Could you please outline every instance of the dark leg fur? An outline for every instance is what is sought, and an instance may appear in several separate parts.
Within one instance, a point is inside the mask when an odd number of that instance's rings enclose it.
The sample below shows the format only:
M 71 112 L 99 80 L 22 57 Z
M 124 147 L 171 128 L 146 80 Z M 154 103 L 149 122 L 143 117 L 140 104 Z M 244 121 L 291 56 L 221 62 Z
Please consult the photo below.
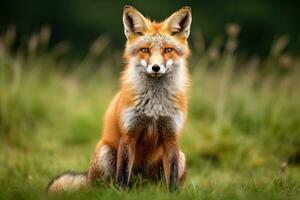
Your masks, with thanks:
M 132 169 L 135 156 L 135 150 L 136 138 L 134 138 L 130 135 L 123 137 L 120 142 L 118 152 L 117 159 L 117 163 L 116 182 L 117 186 L 121 187 L 122 188 L 127 189 L 129 185 L 129 181 Z
M 174 152 L 173 153 L 171 153 L 175 155 L 171 155 L 170 162 L 170 171 L 169 186 L 168 186 L 170 191 L 173 191 L 178 190 L 179 186 L 179 182 L 178 165 L 178 153 L 174 148 Z
M 163 159 L 164 172 L 167 185 L 169 191 L 174 191 L 179 189 L 179 179 L 178 160 L 178 152 L 179 154 L 177 147 L 172 144 L 165 144 L 164 154 Z
M 129 183 L 129 149 L 128 144 L 124 143 L 126 142 L 121 142 L 120 146 L 119 147 L 118 153 L 117 170 L 116 182 L 117 186 L 124 188 L 127 188 Z

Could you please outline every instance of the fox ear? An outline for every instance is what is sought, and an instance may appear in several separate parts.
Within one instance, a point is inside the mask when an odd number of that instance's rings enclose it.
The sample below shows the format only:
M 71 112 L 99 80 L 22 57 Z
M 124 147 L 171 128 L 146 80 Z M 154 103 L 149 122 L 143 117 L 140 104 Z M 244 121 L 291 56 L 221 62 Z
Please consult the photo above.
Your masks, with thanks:
M 147 28 L 147 19 L 138 11 L 137 11 L 134 7 L 130 6 L 125 5 L 123 11 L 123 19 L 124 31 L 127 38 L 132 35 L 143 35 L 144 32 Z
M 169 32 L 170 30 L 171 35 L 181 35 L 185 37 L 187 39 L 190 33 L 190 28 L 192 20 L 191 8 L 187 6 L 185 6 L 176 12 L 171 15 L 166 21 Z

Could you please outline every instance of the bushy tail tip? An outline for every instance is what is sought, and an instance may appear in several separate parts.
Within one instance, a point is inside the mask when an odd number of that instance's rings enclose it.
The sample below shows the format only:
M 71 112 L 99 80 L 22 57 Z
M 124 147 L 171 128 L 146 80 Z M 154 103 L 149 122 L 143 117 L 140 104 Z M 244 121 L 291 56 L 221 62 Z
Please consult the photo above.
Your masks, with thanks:
M 46 190 L 47 190 L 48 193 L 53 193 L 65 191 L 73 191 L 87 186 L 87 172 L 75 173 L 77 172 L 66 172 L 52 179 L 49 183 Z

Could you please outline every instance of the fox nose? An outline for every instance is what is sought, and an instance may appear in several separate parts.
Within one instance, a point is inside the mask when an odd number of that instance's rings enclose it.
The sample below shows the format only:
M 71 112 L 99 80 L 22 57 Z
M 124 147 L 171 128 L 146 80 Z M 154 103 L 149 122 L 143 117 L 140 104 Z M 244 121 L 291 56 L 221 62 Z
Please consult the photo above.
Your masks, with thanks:
M 154 65 L 153 64 L 152 69 L 156 74 L 160 69 L 160 66 L 158 65 Z

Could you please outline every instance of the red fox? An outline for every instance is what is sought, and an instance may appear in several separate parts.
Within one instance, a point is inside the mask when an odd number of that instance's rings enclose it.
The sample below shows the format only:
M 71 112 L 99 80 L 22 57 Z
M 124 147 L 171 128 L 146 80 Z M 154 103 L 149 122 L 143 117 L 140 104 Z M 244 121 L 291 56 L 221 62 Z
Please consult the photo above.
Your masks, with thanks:
M 49 184 L 47 190 L 53 192 L 71 190 L 88 185 L 92 185 L 100 181 L 114 180 L 117 186 L 125 189 L 129 187 L 131 175 L 136 173 L 151 180 L 161 180 L 164 176 L 168 190 L 172 191 L 177 190 L 184 181 L 186 173 L 185 154 L 178 148 L 178 141 L 187 118 L 187 104 L 190 81 L 187 64 L 187 59 L 190 53 L 187 40 L 189 35 L 192 18 L 190 7 L 185 6 L 160 23 L 145 18 L 141 13 L 131 6 L 125 6 L 123 12 L 124 31 L 127 39 L 126 47 L 124 53 L 125 67 L 120 80 L 120 89 L 110 104 L 106 112 L 104 120 L 104 126 L 101 139 L 96 146 L 88 171 L 84 173 L 78 173 L 68 172 L 53 179 Z

